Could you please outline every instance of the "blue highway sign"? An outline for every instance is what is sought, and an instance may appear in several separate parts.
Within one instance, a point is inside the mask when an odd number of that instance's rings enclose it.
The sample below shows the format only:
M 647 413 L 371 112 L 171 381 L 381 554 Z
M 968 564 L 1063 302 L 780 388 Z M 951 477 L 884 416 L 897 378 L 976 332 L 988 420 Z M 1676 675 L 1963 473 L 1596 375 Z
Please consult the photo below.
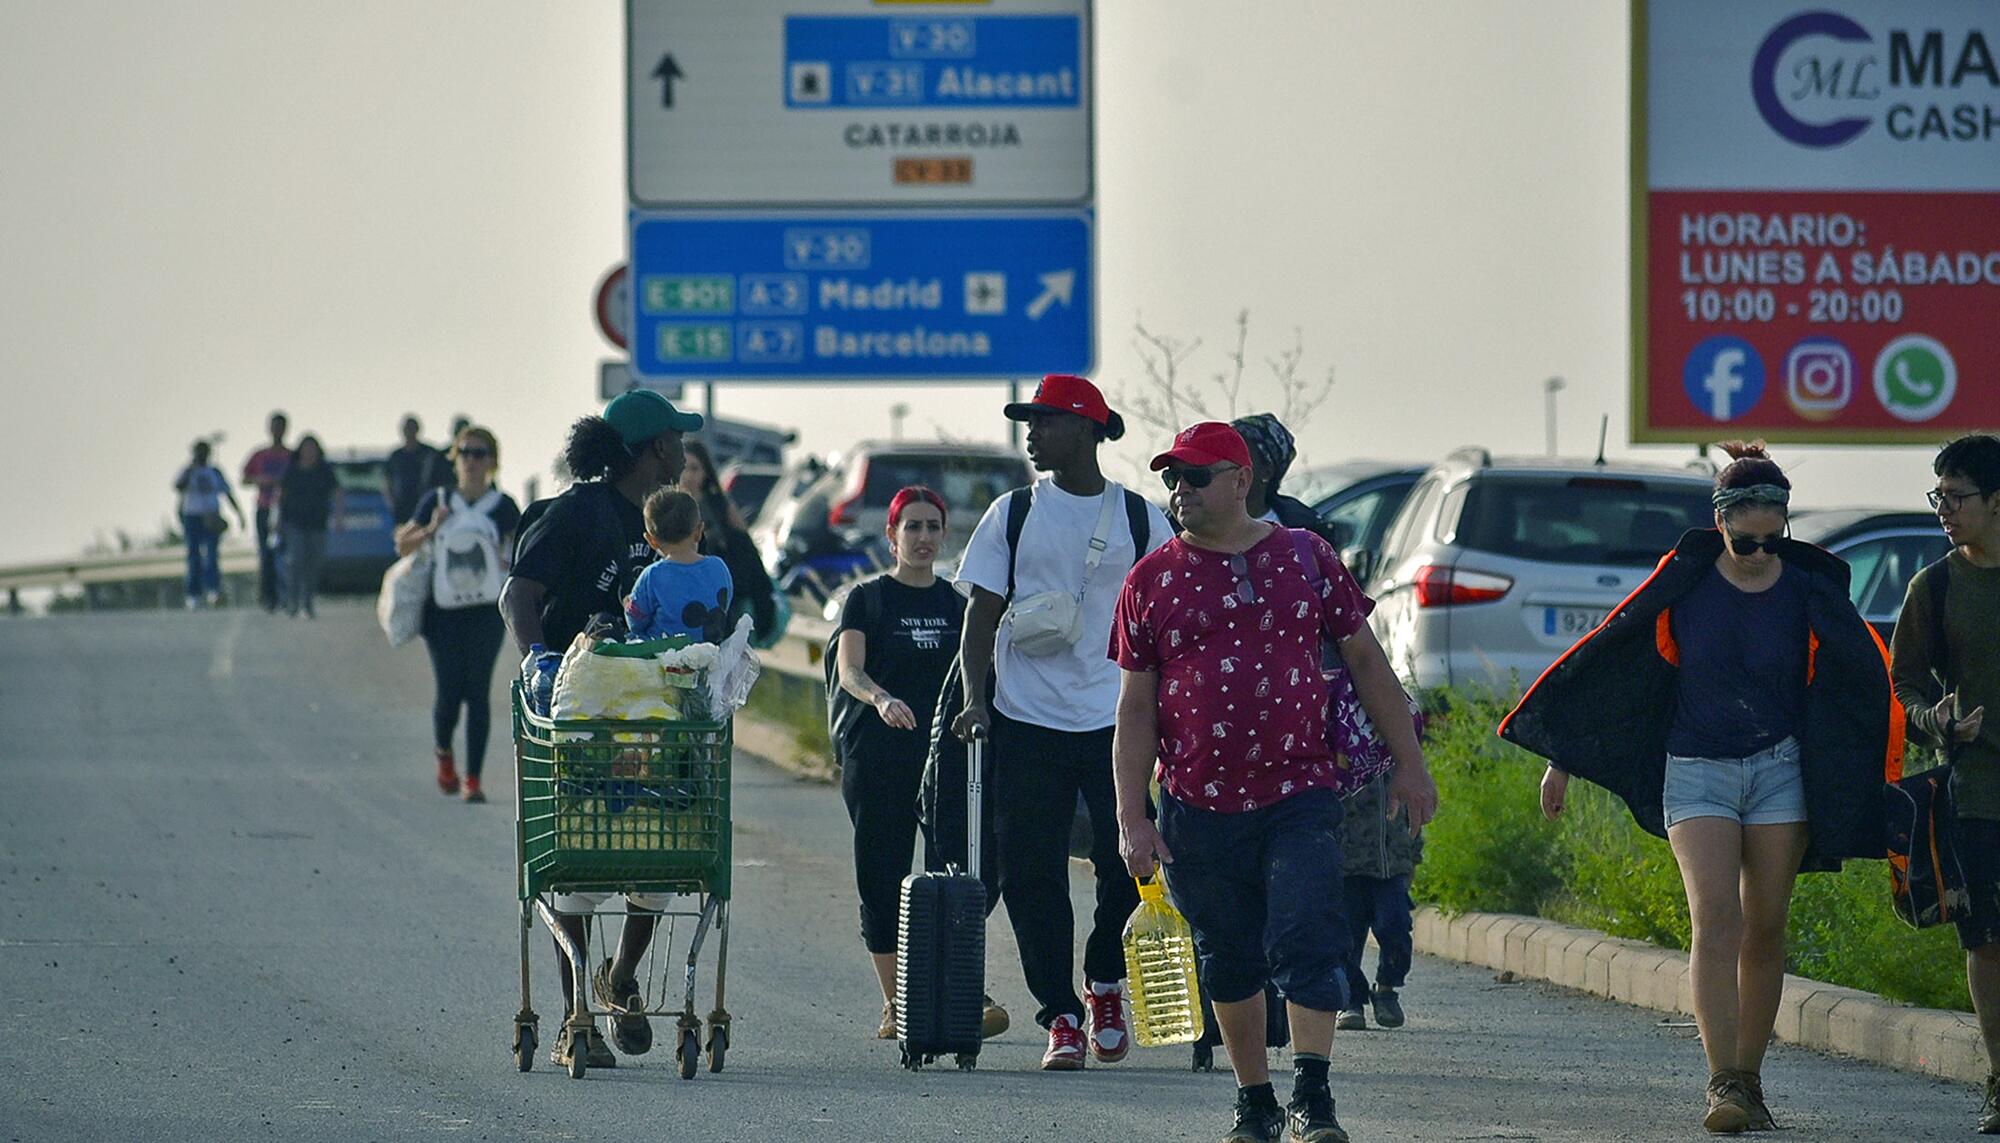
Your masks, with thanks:
M 785 20 L 786 104 L 790 108 L 893 107 L 1081 107 L 1083 98 L 1081 18 L 1074 14 L 1053 15 L 933 16 L 790 16 Z
M 1055 372 L 1088 373 L 1094 363 L 1093 220 L 1086 212 L 768 216 L 633 213 L 631 226 L 632 368 L 643 377 L 766 381 L 1003 380 Z

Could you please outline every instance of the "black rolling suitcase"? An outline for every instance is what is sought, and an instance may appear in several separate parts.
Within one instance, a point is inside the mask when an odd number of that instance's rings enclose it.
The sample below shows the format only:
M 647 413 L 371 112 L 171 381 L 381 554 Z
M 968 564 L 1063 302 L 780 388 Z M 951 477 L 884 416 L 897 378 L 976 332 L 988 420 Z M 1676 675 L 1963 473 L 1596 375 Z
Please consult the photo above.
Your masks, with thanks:
M 981 879 L 980 829 L 967 829 L 967 869 L 913 874 L 903 881 L 900 901 L 896 1003 L 902 1065 L 913 1070 L 950 1053 L 961 1070 L 972 1070 L 982 1043 L 987 889 Z M 967 821 L 981 821 L 985 741 L 975 738 L 967 747 Z

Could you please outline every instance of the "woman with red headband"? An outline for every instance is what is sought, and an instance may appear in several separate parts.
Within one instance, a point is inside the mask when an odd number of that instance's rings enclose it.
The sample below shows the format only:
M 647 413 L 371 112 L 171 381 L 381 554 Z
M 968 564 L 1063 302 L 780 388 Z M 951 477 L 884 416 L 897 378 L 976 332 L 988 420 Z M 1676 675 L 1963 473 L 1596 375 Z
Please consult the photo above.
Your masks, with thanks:
M 916 485 L 898 490 L 889 507 L 887 534 L 895 561 L 893 570 L 860 583 L 846 595 L 835 637 L 837 685 L 830 697 L 835 754 L 842 764 L 842 791 L 854 828 L 854 853 L 863 940 L 872 956 L 884 999 L 879 1037 L 892 1040 L 898 1034 L 894 1002 L 900 882 L 910 873 L 918 828 L 917 801 L 936 701 L 959 644 L 965 602 L 950 582 L 937 577 L 933 565 L 946 536 L 946 506 L 939 493 Z

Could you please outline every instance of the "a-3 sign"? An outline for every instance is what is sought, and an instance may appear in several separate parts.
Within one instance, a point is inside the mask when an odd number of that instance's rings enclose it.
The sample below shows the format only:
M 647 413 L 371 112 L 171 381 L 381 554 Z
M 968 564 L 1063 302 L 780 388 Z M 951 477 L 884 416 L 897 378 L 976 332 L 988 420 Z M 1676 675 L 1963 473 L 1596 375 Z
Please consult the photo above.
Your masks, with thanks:
M 1711 440 L 1720 435 L 1831 442 L 1929 442 L 2000 420 L 2000 5 L 1900 0 L 1639 0 L 1634 4 L 1633 437 L 1642 441 Z
M 1090 0 L 992 0 L 986 3 L 883 4 L 860 0 L 628 0 L 628 115 L 634 370 L 643 376 L 738 380 L 997 380 L 1091 369 L 1095 351 Z

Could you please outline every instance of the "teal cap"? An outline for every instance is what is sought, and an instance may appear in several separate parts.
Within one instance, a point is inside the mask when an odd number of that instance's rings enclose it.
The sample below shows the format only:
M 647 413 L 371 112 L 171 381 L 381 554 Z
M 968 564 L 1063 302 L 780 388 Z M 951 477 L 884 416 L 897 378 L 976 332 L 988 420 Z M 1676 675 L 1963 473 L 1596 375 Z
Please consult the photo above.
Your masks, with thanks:
M 703 417 L 697 414 L 680 411 L 658 391 L 635 389 L 621 394 L 609 403 L 602 417 L 616 430 L 627 447 L 635 447 L 670 431 L 686 433 L 699 431 L 704 423 Z

